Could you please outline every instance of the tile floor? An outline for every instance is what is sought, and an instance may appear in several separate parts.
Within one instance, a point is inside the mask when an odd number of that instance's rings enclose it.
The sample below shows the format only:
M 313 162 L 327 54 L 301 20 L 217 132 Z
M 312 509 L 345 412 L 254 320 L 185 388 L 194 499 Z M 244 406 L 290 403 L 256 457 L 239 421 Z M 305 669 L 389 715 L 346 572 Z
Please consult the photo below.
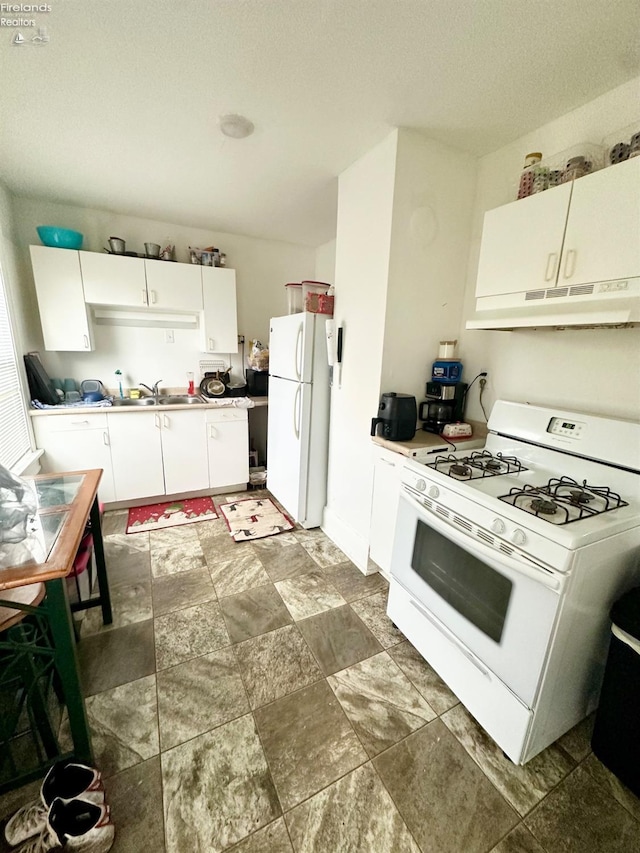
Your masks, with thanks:
M 97 610 L 86 612 L 79 651 L 97 762 L 103 771 L 117 829 L 114 853 L 213 853 L 227 849 L 240 853 L 419 853 L 592 853 L 640 853 L 640 802 L 590 753 L 590 721 L 586 721 L 524 767 L 514 767 L 475 723 L 455 697 L 385 616 L 386 583 L 380 575 L 363 576 L 322 532 L 300 530 L 252 543 L 234 544 L 221 520 L 126 536 L 126 511 L 105 516 L 105 543 L 114 607 L 114 627 L 102 629 Z M 33 795 L 35 784 L 0 798 L 0 820 Z

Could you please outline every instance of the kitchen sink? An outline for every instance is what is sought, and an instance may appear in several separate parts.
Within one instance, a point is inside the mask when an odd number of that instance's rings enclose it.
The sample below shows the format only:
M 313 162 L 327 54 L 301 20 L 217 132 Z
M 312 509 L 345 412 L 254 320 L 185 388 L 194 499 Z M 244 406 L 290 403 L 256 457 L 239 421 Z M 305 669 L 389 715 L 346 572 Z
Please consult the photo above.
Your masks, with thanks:
M 164 397 L 160 397 L 158 401 L 160 405 L 182 405 L 187 404 L 191 405 L 196 404 L 201 404 L 205 402 L 203 398 L 197 395 L 172 395 Z
M 155 405 L 155 401 L 153 397 L 144 397 L 137 399 L 123 398 L 114 398 L 112 405 L 117 406 L 138 407 L 151 406 Z

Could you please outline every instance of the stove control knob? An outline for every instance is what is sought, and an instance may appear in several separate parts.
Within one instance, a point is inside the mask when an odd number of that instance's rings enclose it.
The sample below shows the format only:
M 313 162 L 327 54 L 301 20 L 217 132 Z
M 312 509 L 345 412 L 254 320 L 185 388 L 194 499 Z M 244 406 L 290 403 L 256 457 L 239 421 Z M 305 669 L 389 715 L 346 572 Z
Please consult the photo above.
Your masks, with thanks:
M 511 538 L 514 544 L 520 546 L 525 544 L 527 537 L 523 530 L 516 528 L 513 533 Z
M 431 498 L 435 499 L 439 497 L 440 493 L 440 492 L 437 486 L 433 485 L 428 489 L 428 494 Z
M 503 521 L 499 518 L 495 518 L 491 524 L 491 529 L 494 533 L 499 534 L 504 533 L 505 529 L 505 525 Z
M 415 488 L 419 491 L 423 492 L 426 488 L 426 483 L 424 479 L 421 478 L 417 480 L 415 484 Z

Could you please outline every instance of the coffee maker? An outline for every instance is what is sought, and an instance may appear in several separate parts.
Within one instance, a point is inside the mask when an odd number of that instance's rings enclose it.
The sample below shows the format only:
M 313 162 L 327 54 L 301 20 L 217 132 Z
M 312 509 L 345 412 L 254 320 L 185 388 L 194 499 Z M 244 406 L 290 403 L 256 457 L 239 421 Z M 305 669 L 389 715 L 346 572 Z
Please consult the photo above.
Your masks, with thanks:
M 463 421 L 466 394 L 468 385 L 462 381 L 463 366 L 459 359 L 453 357 L 457 341 L 441 341 L 437 360 L 432 364 L 431 380 L 426 383 L 426 400 L 420 404 L 419 418 L 423 423 L 422 430 L 440 434 L 446 424 Z

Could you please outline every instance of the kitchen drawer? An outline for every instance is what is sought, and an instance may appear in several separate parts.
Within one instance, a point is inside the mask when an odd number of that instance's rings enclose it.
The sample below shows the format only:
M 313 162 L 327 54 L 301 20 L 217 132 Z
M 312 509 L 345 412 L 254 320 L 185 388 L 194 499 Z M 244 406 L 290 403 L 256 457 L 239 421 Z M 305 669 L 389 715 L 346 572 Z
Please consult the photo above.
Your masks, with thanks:
M 247 409 L 233 408 L 224 408 L 219 408 L 206 410 L 206 423 L 221 423 L 233 421 L 243 421 L 248 422 L 248 418 Z
M 396 625 L 452 690 L 471 714 L 516 765 L 521 762 L 532 718 L 532 711 L 517 699 L 513 693 L 490 671 L 475 664 L 444 634 L 419 611 L 420 604 L 395 579 L 390 585 L 387 614 Z
M 42 434 L 50 434 L 62 432 L 70 432 L 97 429 L 107 430 L 107 414 L 95 412 L 89 413 L 77 411 L 77 413 L 60 415 L 42 416 L 33 419 L 34 430 Z

